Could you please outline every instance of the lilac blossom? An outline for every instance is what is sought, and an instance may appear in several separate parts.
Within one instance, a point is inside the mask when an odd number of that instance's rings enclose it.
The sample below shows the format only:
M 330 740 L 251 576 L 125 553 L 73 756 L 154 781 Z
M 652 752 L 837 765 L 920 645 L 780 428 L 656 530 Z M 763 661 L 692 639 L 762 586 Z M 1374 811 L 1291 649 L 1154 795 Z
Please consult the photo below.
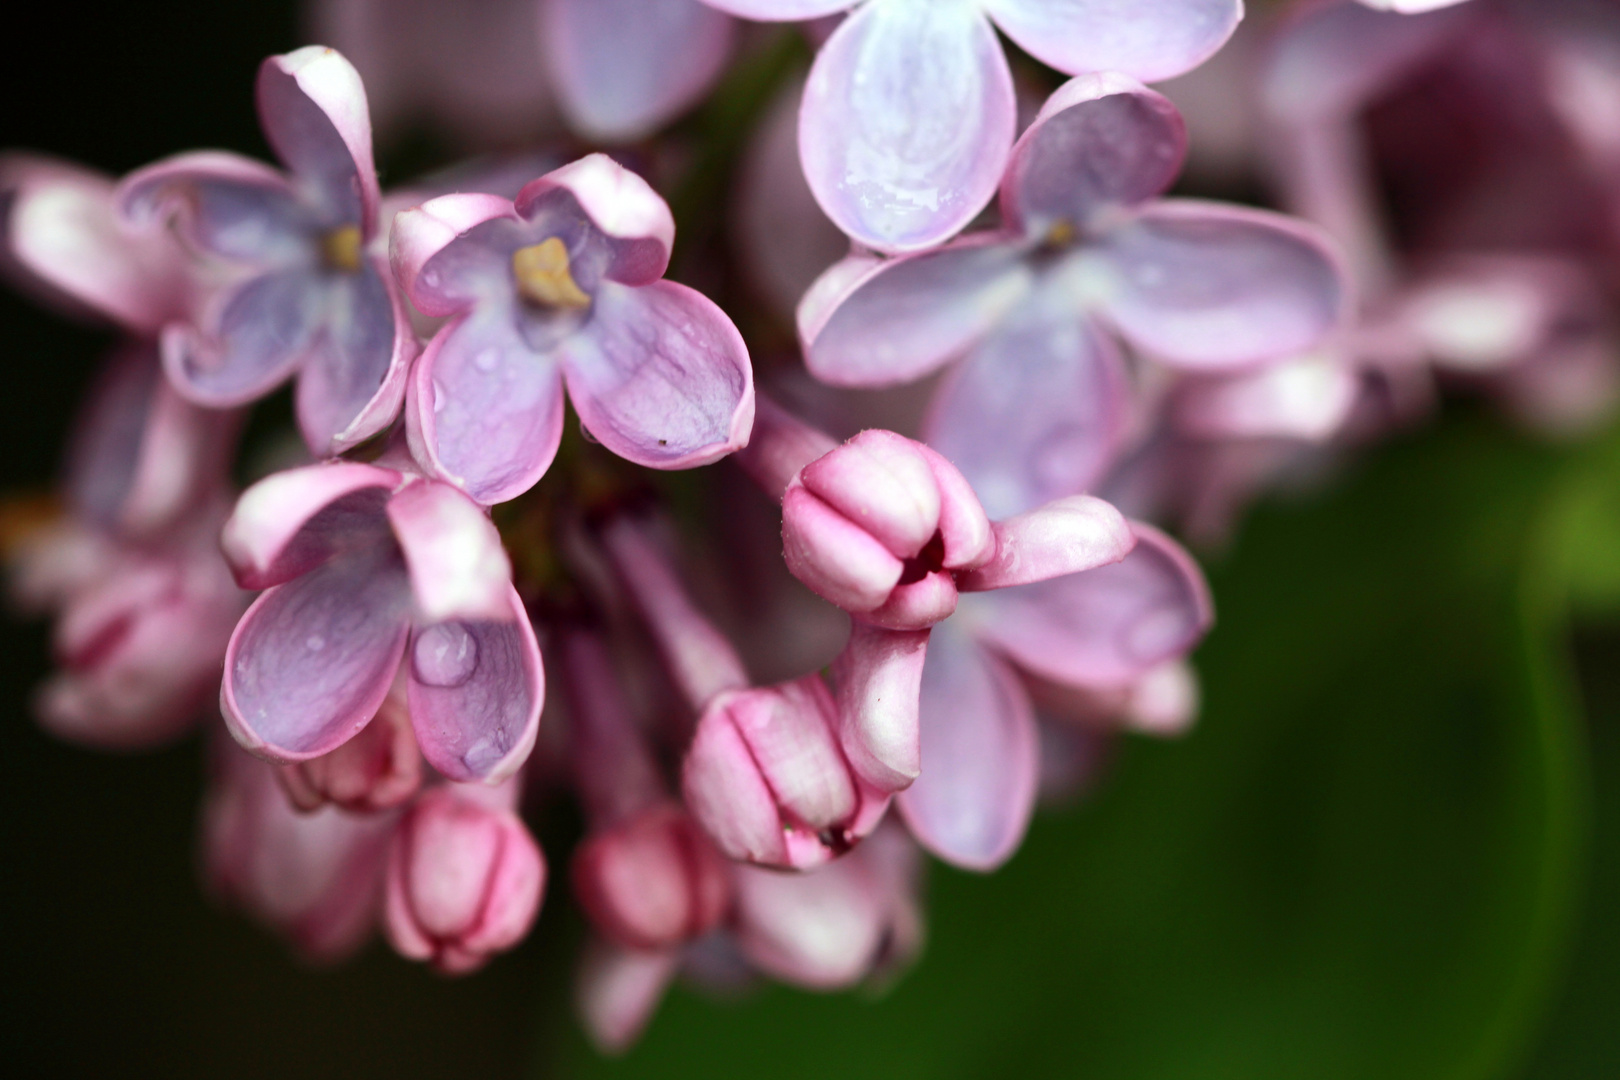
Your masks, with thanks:
M 296 411 L 304 439 L 317 457 L 340 453 L 385 430 L 398 415 L 407 368 L 417 349 L 404 306 L 380 249 L 377 183 L 364 88 L 351 65 L 334 50 L 312 46 L 264 61 L 256 83 L 259 115 L 266 136 L 291 175 L 232 154 L 210 151 L 185 153 L 140 170 L 124 180 L 118 194 L 123 213 L 133 223 L 149 226 L 172 220 L 200 258 L 228 269 L 233 283 L 217 292 L 193 322 L 174 322 L 163 331 L 164 366 L 176 388 L 201 406 L 245 405 L 297 375 Z
M 1185 130 L 1170 102 L 1122 75 L 1078 77 L 1055 93 L 1015 149 L 1002 186 L 1003 229 L 967 236 L 937 250 L 886 261 L 855 255 L 827 271 L 801 304 L 799 321 L 807 365 L 816 377 L 839 386 L 876 386 L 914 380 L 965 354 L 942 391 L 930 445 L 961 467 L 959 444 L 977 437 L 975 425 L 948 419 L 957 406 L 1005 415 L 995 452 L 1021 467 L 997 470 L 996 484 L 963 468 L 991 516 L 1007 516 L 1092 486 L 1112 462 L 1126 431 L 1126 377 L 1113 334 L 1145 355 L 1186 371 L 1227 371 L 1285 358 L 1314 345 L 1336 327 L 1345 303 L 1345 290 L 1332 253 L 1312 229 L 1275 214 L 1210 203 L 1154 198 L 1175 178 L 1184 154 Z
M 1037 59 L 1068 74 L 1114 71 L 1151 82 L 1181 74 L 1213 54 L 1234 30 L 1244 10 L 1240 0 L 887 0 L 704 0 L 712 6 L 749 19 L 801 20 L 855 8 L 820 50 L 810 75 L 801 112 L 800 151 L 809 184 L 823 210 L 855 241 L 882 252 L 914 251 L 937 244 L 967 225 L 991 197 L 1002 174 L 1015 130 L 1013 79 L 995 33 L 996 26 Z
M 227 724 L 241 745 L 275 762 L 296 763 L 327 755 L 357 735 L 377 715 L 403 665 L 409 717 L 422 753 L 437 771 L 452 780 L 495 782 L 513 774 L 533 747 L 543 695 L 543 678 L 535 635 L 510 581 L 510 567 L 493 525 L 480 509 L 452 486 L 375 465 L 336 461 L 276 474 L 247 489 L 223 531 L 222 546 L 240 585 L 265 590 L 243 617 L 231 638 L 220 700 Z
M 320 757 L 281 766 L 276 774 L 291 803 L 300 810 L 309 813 L 329 804 L 353 813 L 375 813 L 394 808 L 411 800 L 422 786 L 424 775 L 423 762 L 411 721 L 404 681 L 397 676 L 394 685 L 374 718 L 353 738 Z
M 443 783 L 417 798 L 394 831 L 386 859 L 383 925 L 391 944 L 405 957 L 428 961 L 445 974 L 464 974 L 484 965 L 495 954 L 513 947 L 526 936 L 538 913 L 547 874 L 540 849 L 515 810 L 520 784 L 513 779 L 494 789 Z
M 451 319 L 428 345 L 410 380 L 406 415 L 413 453 L 434 475 L 456 484 L 486 505 L 511 499 L 536 483 L 555 455 L 562 434 L 564 385 L 586 431 L 624 459 L 655 468 L 680 469 L 711 462 L 745 444 L 753 415 L 752 373 L 746 348 L 729 318 L 699 292 L 663 279 L 675 228 L 667 206 L 642 179 L 602 155 L 592 155 L 532 182 L 512 201 L 488 195 L 446 195 L 398 216 L 391 243 L 394 268 L 416 307 L 428 315 Z

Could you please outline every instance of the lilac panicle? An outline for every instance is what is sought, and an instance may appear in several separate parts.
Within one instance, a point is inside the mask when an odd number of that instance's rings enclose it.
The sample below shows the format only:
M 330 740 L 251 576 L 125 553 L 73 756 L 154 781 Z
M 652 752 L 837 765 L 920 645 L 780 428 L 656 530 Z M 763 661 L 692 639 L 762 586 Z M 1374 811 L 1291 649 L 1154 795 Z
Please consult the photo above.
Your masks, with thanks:
M 513 947 L 526 936 L 538 913 L 547 876 L 542 851 L 514 809 L 520 783 L 512 779 L 498 788 L 468 788 L 452 784 L 436 786 L 415 801 L 397 827 L 387 854 L 383 925 L 391 944 L 405 957 L 428 961 L 445 974 L 464 974 L 483 966 L 495 954 Z
M 935 245 L 967 225 L 994 193 L 1016 131 L 1012 76 L 994 30 L 996 26 L 1038 59 L 1070 75 L 1112 70 L 1151 82 L 1192 69 L 1217 50 L 1235 28 L 1244 10 L 1240 0 L 989 0 L 944 4 L 929 0 L 703 0 L 711 6 L 751 19 L 794 21 L 856 8 L 821 48 L 809 77 L 801 112 L 800 151 L 809 185 L 826 214 L 859 244 L 884 252 L 915 251 Z
M 299 426 L 312 453 L 322 456 L 343 452 L 385 429 L 395 420 L 403 397 L 406 370 L 417 349 L 401 297 L 379 248 L 378 189 L 364 88 L 350 63 L 330 48 L 312 46 L 265 60 L 259 71 L 256 100 L 266 136 L 289 174 L 232 154 L 208 151 L 181 154 L 138 171 L 121 182 L 117 199 L 127 222 L 154 227 L 173 220 L 198 257 L 223 267 L 233 282 L 217 292 L 193 321 L 171 323 L 163 332 L 164 363 L 175 388 L 200 405 L 222 407 L 255 401 L 295 374 Z
M 561 437 L 564 385 L 585 429 L 615 453 L 641 465 L 674 470 L 711 462 L 745 444 L 753 413 L 752 369 L 741 336 L 719 308 L 692 289 L 662 279 L 675 230 L 668 208 L 642 179 L 602 155 L 592 155 L 534 181 L 513 201 L 482 195 L 446 195 L 398 216 L 391 239 L 394 269 L 415 305 L 425 314 L 451 319 L 429 344 L 410 380 L 406 413 L 412 449 L 422 465 L 487 505 L 511 499 L 536 483 L 554 457 Z
M 264 590 L 232 634 L 220 698 L 226 722 L 241 745 L 275 762 L 296 763 L 327 755 L 358 734 L 375 716 L 404 664 L 407 705 L 420 749 L 433 768 L 452 780 L 497 782 L 515 772 L 533 747 L 544 690 L 538 646 L 521 602 L 510 584 L 510 567 L 494 528 L 482 510 L 449 485 L 373 465 L 338 461 L 275 474 L 245 492 L 225 528 L 221 544 L 240 585 Z

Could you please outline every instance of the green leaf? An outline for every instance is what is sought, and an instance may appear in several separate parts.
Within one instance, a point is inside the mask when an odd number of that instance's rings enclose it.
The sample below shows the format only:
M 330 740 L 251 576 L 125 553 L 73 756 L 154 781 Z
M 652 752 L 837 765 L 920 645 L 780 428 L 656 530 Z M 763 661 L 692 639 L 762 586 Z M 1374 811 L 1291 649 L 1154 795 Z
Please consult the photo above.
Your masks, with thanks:
M 1525 1054 L 1566 946 L 1585 813 L 1584 762 L 1563 641 L 1568 555 L 1552 506 L 1572 466 L 1570 453 L 1531 449 L 1487 424 L 1464 420 L 1414 444 L 1382 451 L 1344 486 L 1310 505 L 1264 508 L 1252 517 L 1237 547 L 1212 574 L 1221 621 L 1198 660 L 1207 691 L 1201 727 L 1178 744 L 1130 740 L 1092 800 L 1039 817 L 1023 850 L 1002 872 L 983 878 L 938 869 L 931 880 L 932 935 L 923 961 L 886 996 L 808 994 L 776 987 L 736 1003 L 676 990 L 636 1050 L 617 1063 L 596 1058 L 576 1037 L 553 1047 L 545 1071 L 574 1076 L 803 1078 L 1049 1076 L 1142 1080 L 1309 1078 L 1482 1078 L 1509 1074 Z

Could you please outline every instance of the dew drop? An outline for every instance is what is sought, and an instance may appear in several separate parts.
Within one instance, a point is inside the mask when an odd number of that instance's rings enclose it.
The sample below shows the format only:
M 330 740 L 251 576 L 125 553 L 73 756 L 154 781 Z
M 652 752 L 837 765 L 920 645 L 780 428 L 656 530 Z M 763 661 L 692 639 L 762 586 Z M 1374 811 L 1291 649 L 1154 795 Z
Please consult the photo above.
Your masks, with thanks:
M 436 687 L 457 687 L 468 681 L 476 670 L 478 663 L 478 649 L 476 640 L 460 622 L 447 622 L 428 627 L 417 635 L 413 650 L 412 663 L 415 676 L 419 682 Z
M 313 634 L 306 638 L 305 646 L 311 652 L 318 652 L 323 649 L 326 643 L 324 637 L 318 634 Z
M 487 374 L 495 370 L 499 359 L 499 351 L 492 346 L 477 353 L 474 359 L 474 363 L 478 370 Z

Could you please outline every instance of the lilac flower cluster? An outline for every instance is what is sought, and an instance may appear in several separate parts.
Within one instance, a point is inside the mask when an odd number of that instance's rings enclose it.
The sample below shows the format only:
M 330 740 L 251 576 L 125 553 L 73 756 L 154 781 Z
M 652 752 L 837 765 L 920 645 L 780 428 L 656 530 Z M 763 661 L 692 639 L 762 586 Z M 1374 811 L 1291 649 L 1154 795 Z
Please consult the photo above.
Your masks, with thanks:
M 221 151 L 185 152 L 115 180 L 26 154 L 0 161 L 5 272 L 18 287 L 121 332 L 70 451 L 65 505 L 9 552 L 17 598 L 55 616 L 60 672 L 40 691 L 40 718 L 54 733 L 97 746 L 145 746 L 180 733 L 219 702 L 205 825 L 208 873 L 218 892 L 319 958 L 342 957 L 378 926 L 401 955 L 467 973 L 524 938 L 538 915 L 549 872 L 528 823 L 568 791 L 584 810 L 567 877 L 593 928 L 577 982 L 586 1027 L 606 1049 L 632 1043 L 673 978 L 728 985 L 758 975 L 825 990 L 885 976 L 921 949 L 923 854 L 985 873 L 1014 857 L 1036 809 L 1119 732 L 1178 735 L 1198 713 L 1190 655 L 1213 625 L 1211 594 L 1193 557 L 1149 519 L 1211 535 L 1273 477 L 1407 417 L 1437 377 L 1462 376 L 1550 424 L 1591 416 L 1616 382 L 1601 276 L 1620 221 L 1620 137 L 1600 97 L 1620 85 L 1620 25 L 1585 34 L 1570 3 L 1420 3 L 1309 3 L 1275 21 L 1261 62 L 1243 64 L 1244 161 L 1263 163 L 1298 216 L 1168 195 L 1188 156 L 1187 122 L 1153 82 L 1183 75 L 1220 50 L 1244 16 L 1241 0 L 506 0 L 470 10 L 439 0 L 328 0 L 315 19 L 347 55 L 315 45 L 263 62 L 258 115 L 281 169 Z M 736 254 L 751 288 L 726 308 L 670 274 L 676 218 L 660 193 L 692 149 L 651 136 L 710 92 L 733 55 L 771 40 L 735 21 L 799 21 L 819 47 L 796 108 L 770 110 L 740 171 Z M 372 124 L 431 116 L 469 147 L 547 135 L 556 116 L 609 153 L 488 159 L 384 193 L 373 161 Z M 1447 169 L 1388 99 L 1428 68 L 1510 148 Z M 232 489 L 245 410 L 290 382 L 299 440 L 249 456 L 247 489 Z M 740 328 L 766 324 L 791 299 L 801 360 L 755 368 Z M 1532 102 L 1491 81 L 1502 66 L 1539 73 Z M 648 478 L 724 460 L 702 490 Z M 688 281 L 720 280 L 705 251 L 677 267 Z M 1374 158 L 1405 203 L 1381 215 Z M 1559 156 L 1526 157 L 1556 118 Z M 1427 234 L 1395 236 L 1393 213 L 1416 213 Z M 1031 56 L 1009 66 L 996 29 Z M 1552 204 L 1512 201 L 1532 181 Z

